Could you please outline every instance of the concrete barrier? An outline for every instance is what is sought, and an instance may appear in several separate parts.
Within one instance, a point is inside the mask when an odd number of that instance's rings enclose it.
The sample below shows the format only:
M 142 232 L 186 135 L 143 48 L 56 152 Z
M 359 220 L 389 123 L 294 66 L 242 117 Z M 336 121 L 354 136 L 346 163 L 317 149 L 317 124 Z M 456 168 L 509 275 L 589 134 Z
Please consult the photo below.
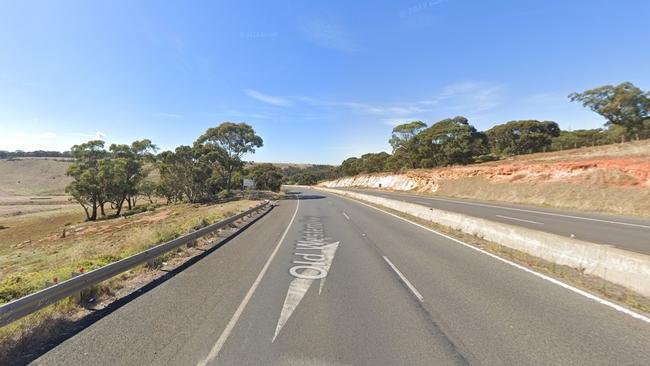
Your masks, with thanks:
M 532 255 L 554 263 L 584 269 L 585 273 L 600 277 L 633 290 L 645 296 L 650 296 L 650 256 L 623 250 L 607 245 L 602 245 L 517 226 L 510 225 L 406 202 L 352 192 L 316 187 L 323 191 L 340 195 L 379 205 L 476 236 Z

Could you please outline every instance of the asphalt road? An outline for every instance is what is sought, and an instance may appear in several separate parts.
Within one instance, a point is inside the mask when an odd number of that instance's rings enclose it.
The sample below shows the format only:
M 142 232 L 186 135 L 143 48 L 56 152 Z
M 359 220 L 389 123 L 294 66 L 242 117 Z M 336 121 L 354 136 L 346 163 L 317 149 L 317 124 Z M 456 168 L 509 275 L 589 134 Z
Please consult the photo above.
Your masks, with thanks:
M 494 258 L 398 218 L 351 200 L 311 190 L 303 190 L 298 201 L 289 199 L 230 242 L 166 282 L 120 308 L 36 360 L 35 364 L 52 365 L 303 365 L 632 365 L 650 365 L 650 324 Z
M 340 189 L 413 203 L 448 211 L 455 212 L 509 224 L 516 225 L 569 237 L 573 236 L 578 239 L 595 243 L 611 245 L 622 249 L 650 255 L 650 220 L 646 219 L 550 209 L 526 206 L 441 197 L 435 197 L 419 194 L 396 192 L 368 189 L 346 188 Z

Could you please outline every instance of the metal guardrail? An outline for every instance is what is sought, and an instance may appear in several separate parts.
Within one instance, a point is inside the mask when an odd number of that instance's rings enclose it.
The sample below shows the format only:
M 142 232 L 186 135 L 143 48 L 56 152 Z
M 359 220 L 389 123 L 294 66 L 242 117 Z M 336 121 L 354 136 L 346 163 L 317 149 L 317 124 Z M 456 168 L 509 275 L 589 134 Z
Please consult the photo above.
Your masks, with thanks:
M 85 273 L 8 303 L 0 306 L 0 328 L 12 322 L 41 309 L 48 305 L 79 292 L 137 266 L 148 262 L 163 254 L 195 240 L 218 229 L 222 228 L 242 218 L 270 205 L 270 201 L 266 201 L 261 204 L 241 213 L 221 221 L 217 222 L 188 234 L 151 248 L 134 255 L 112 263 L 92 271 Z

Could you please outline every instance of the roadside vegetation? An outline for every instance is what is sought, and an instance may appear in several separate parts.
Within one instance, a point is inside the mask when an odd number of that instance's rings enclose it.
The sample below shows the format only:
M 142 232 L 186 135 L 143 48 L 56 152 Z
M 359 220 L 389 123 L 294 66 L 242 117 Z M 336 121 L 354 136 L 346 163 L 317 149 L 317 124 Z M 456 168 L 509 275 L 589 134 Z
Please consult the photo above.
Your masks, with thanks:
M 184 203 L 170 206 L 160 205 L 153 210 L 115 220 L 84 221 L 84 215 L 78 208 L 63 212 L 43 212 L 38 214 L 19 216 L 8 219 L 8 229 L 0 230 L 0 304 L 11 301 L 44 288 L 48 285 L 69 279 L 75 274 L 90 271 L 188 233 L 246 210 L 258 204 L 259 200 L 237 200 L 216 204 L 200 204 Z M 191 247 L 183 247 L 159 257 L 151 263 L 138 267 L 83 291 L 77 296 L 69 297 L 0 329 L 0 364 L 10 363 L 13 356 L 27 354 L 35 351 L 32 347 L 41 347 L 51 339 L 55 339 L 70 330 L 70 324 L 89 314 L 87 308 L 98 309 L 165 274 L 161 269 L 173 267 L 209 248 L 209 244 L 200 239 L 201 251 Z M 266 193 L 264 198 L 272 198 Z
M 7 228 L 0 231 L 0 303 L 5 303 L 29 294 L 45 287 L 47 282 L 56 283 L 70 278 L 72 273 L 89 271 L 139 252 L 154 245 L 165 242 L 192 231 L 245 210 L 255 205 L 258 201 L 240 200 L 217 204 L 182 204 L 170 206 L 161 206 L 144 213 L 132 215 L 119 220 L 105 220 L 94 222 L 80 222 L 84 217 L 76 210 L 70 210 L 63 213 L 43 213 L 12 218 L 7 221 Z
M 67 205 L 49 205 L 59 209 L 49 210 L 43 209 L 27 214 L 14 212 L 3 219 L 0 234 L 0 303 L 8 302 L 43 288 L 47 282 L 55 283 L 69 278 L 72 272 L 94 269 L 185 233 L 197 225 L 197 220 L 208 223 L 251 207 L 253 201 L 235 201 L 242 197 L 232 191 L 242 188 L 242 178 L 254 178 L 258 190 L 279 191 L 283 179 L 282 170 L 270 164 L 256 164 L 246 167 L 242 156 L 252 153 L 264 143 L 249 124 L 227 122 L 208 130 L 191 146 L 184 146 L 155 155 L 157 148 L 149 139 L 136 141 L 129 145 L 113 143 L 106 151 L 103 141 L 95 140 L 73 146 L 67 155 L 72 157 L 65 171 L 69 184 L 64 188 L 71 200 L 81 206 L 83 210 Z M 26 204 L 24 197 L 14 195 L 5 197 L 3 203 L 7 206 Z M 50 175 L 56 182 L 63 177 L 63 167 L 58 164 Z M 51 197 L 38 197 L 37 202 L 64 203 Z M 31 159 L 48 152 L 26 153 L 19 154 Z M 42 160 L 35 159 L 28 162 L 42 165 Z M 24 182 L 25 187 L 34 186 Z
M 294 166 L 289 166 L 283 169 L 283 180 L 285 184 L 314 185 L 321 181 L 335 179 L 341 176 L 338 167 L 329 165 L 313 165 L 301 168 Z
M 74 179 L 66 188 L 66 192 L 83 208 L 89 221 L 96 221 L 98 217 L 119 216 L 125 204 L 132 211 L 138 197 L 145 196 L 153 203 L 152 196 L 164 197 L 168 204 L 180 202 L 208 202 L 229 196 L 233 187 L 233 178 L 243 174 L 244 162 L 242 158 L 244 154 L 254 153 L 255 149 L 263 145 L 263 141 L 248 124 L 224 122 L 217 127 L 211 128 L 198 138 L 192 146 L 180 146 L 173 151 L 165 151 L 155 157 L 156 146 L 148 139 L 133 142 L 131 145 L 111 145 L 107 152 L 104 148 L 104 141 L 95 140 L 72 147 L 71 152 L 75 162 L 68 168 L 67 174 Z M 159 175 L 158 183 L 146 179 L 153 168 L 157 168 Z M 265 174 L 259 178 L 268 178 Z M 107 213 L 110 206 L 111 213 Z
M 604 128 L 586 130 L 562 131 L 556 122 L 550 121 L 526 120 L 512 121 L 497 125 L 486 131 L 478 131 L 467 118 L 459 116 L 442 120 L 429 126 L 421 121 L 412 121 L 394 127 L 389 142 L 393 149 L 392 154 L 384 152 L 364 154 L 360 157 L 350 157 L 341 163 L 339 173 L 343 176 L 352 176 L 365 173 L 396 172 L 421 168 L 425 169 L 455 165 L 462 165 L 497 160 L 517 155 L 570 149 L 650 138 L 650 92 L 645 92 L 628 82 L 614 86 L 608 85 L 569 95 L 569 99 L 579 103 L 606 118 L 607 122 Z
M 0 200 L 0 304 L 12 301 L 74 276 L 101 267 L 248 209 L 259 203 L 259 199 L 277 197 L 274 193 L 259 191 L 279 191 L 284 177 L 282 169 L 271 164 L 251 164 L 244 161 L 244 157 L 263 145 L 263 141 L 248 124 L 226 122 L 208 130 L 190 146 L 179 146 L 173 151 L 157 152 L 157 147 L 148 138 L 128 144 L 112 144 L 106 148 L 102 140 L 94 140 L 73 146 L 70 151 L 46 158 L 51 152 L 2 152 L 1 168 L 8 174 L 2 176 L 3 185 Z M 39 331 L 55 319 L 67 318 L 81 309 L 80 305 L 97 302 L 109 297 L 134 278 L 148 277 L 148 272 L 190 249 L 181 249 L 159 257 L 153 262 L 86 290 L 79 296 L 65 299 L 36 313 L 0 329 L 0 348 L 17 345 L 35 330 Z M 240 194 L 243 178 L 254 179 L 256 192 Z

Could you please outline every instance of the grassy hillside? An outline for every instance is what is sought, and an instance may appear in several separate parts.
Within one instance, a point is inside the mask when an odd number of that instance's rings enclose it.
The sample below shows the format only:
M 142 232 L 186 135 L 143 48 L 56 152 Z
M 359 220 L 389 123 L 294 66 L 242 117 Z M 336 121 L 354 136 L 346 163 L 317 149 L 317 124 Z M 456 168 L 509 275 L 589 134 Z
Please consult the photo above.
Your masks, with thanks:
M 65 195 L 65 186 L 69 184 L 71 178 L 65 175 L 66 170 L 71 163 L 70 160 L 59 158 L 19 158 L 11 160 L 5 159 L 0 159 L 0 197 L 15 196 L 38 196 L 61 195 Z M 306 168 L 312 166 L 311 164 L 273 163 L 272 164 L 281 168 L 291 167 Z M 158 172 L 154 169 L 150 174 L 149 180 L 158 181 Z
M 0 160 L 0 196 L 13 196 L 17 195 L 26 196 L 51 195 L 61 195 L 65 194 L 65 186 L 72 180 L 64 174 L 70 162 L 63 159 L 39 158 L 21 158 L 19 159 L 4 159 Z

